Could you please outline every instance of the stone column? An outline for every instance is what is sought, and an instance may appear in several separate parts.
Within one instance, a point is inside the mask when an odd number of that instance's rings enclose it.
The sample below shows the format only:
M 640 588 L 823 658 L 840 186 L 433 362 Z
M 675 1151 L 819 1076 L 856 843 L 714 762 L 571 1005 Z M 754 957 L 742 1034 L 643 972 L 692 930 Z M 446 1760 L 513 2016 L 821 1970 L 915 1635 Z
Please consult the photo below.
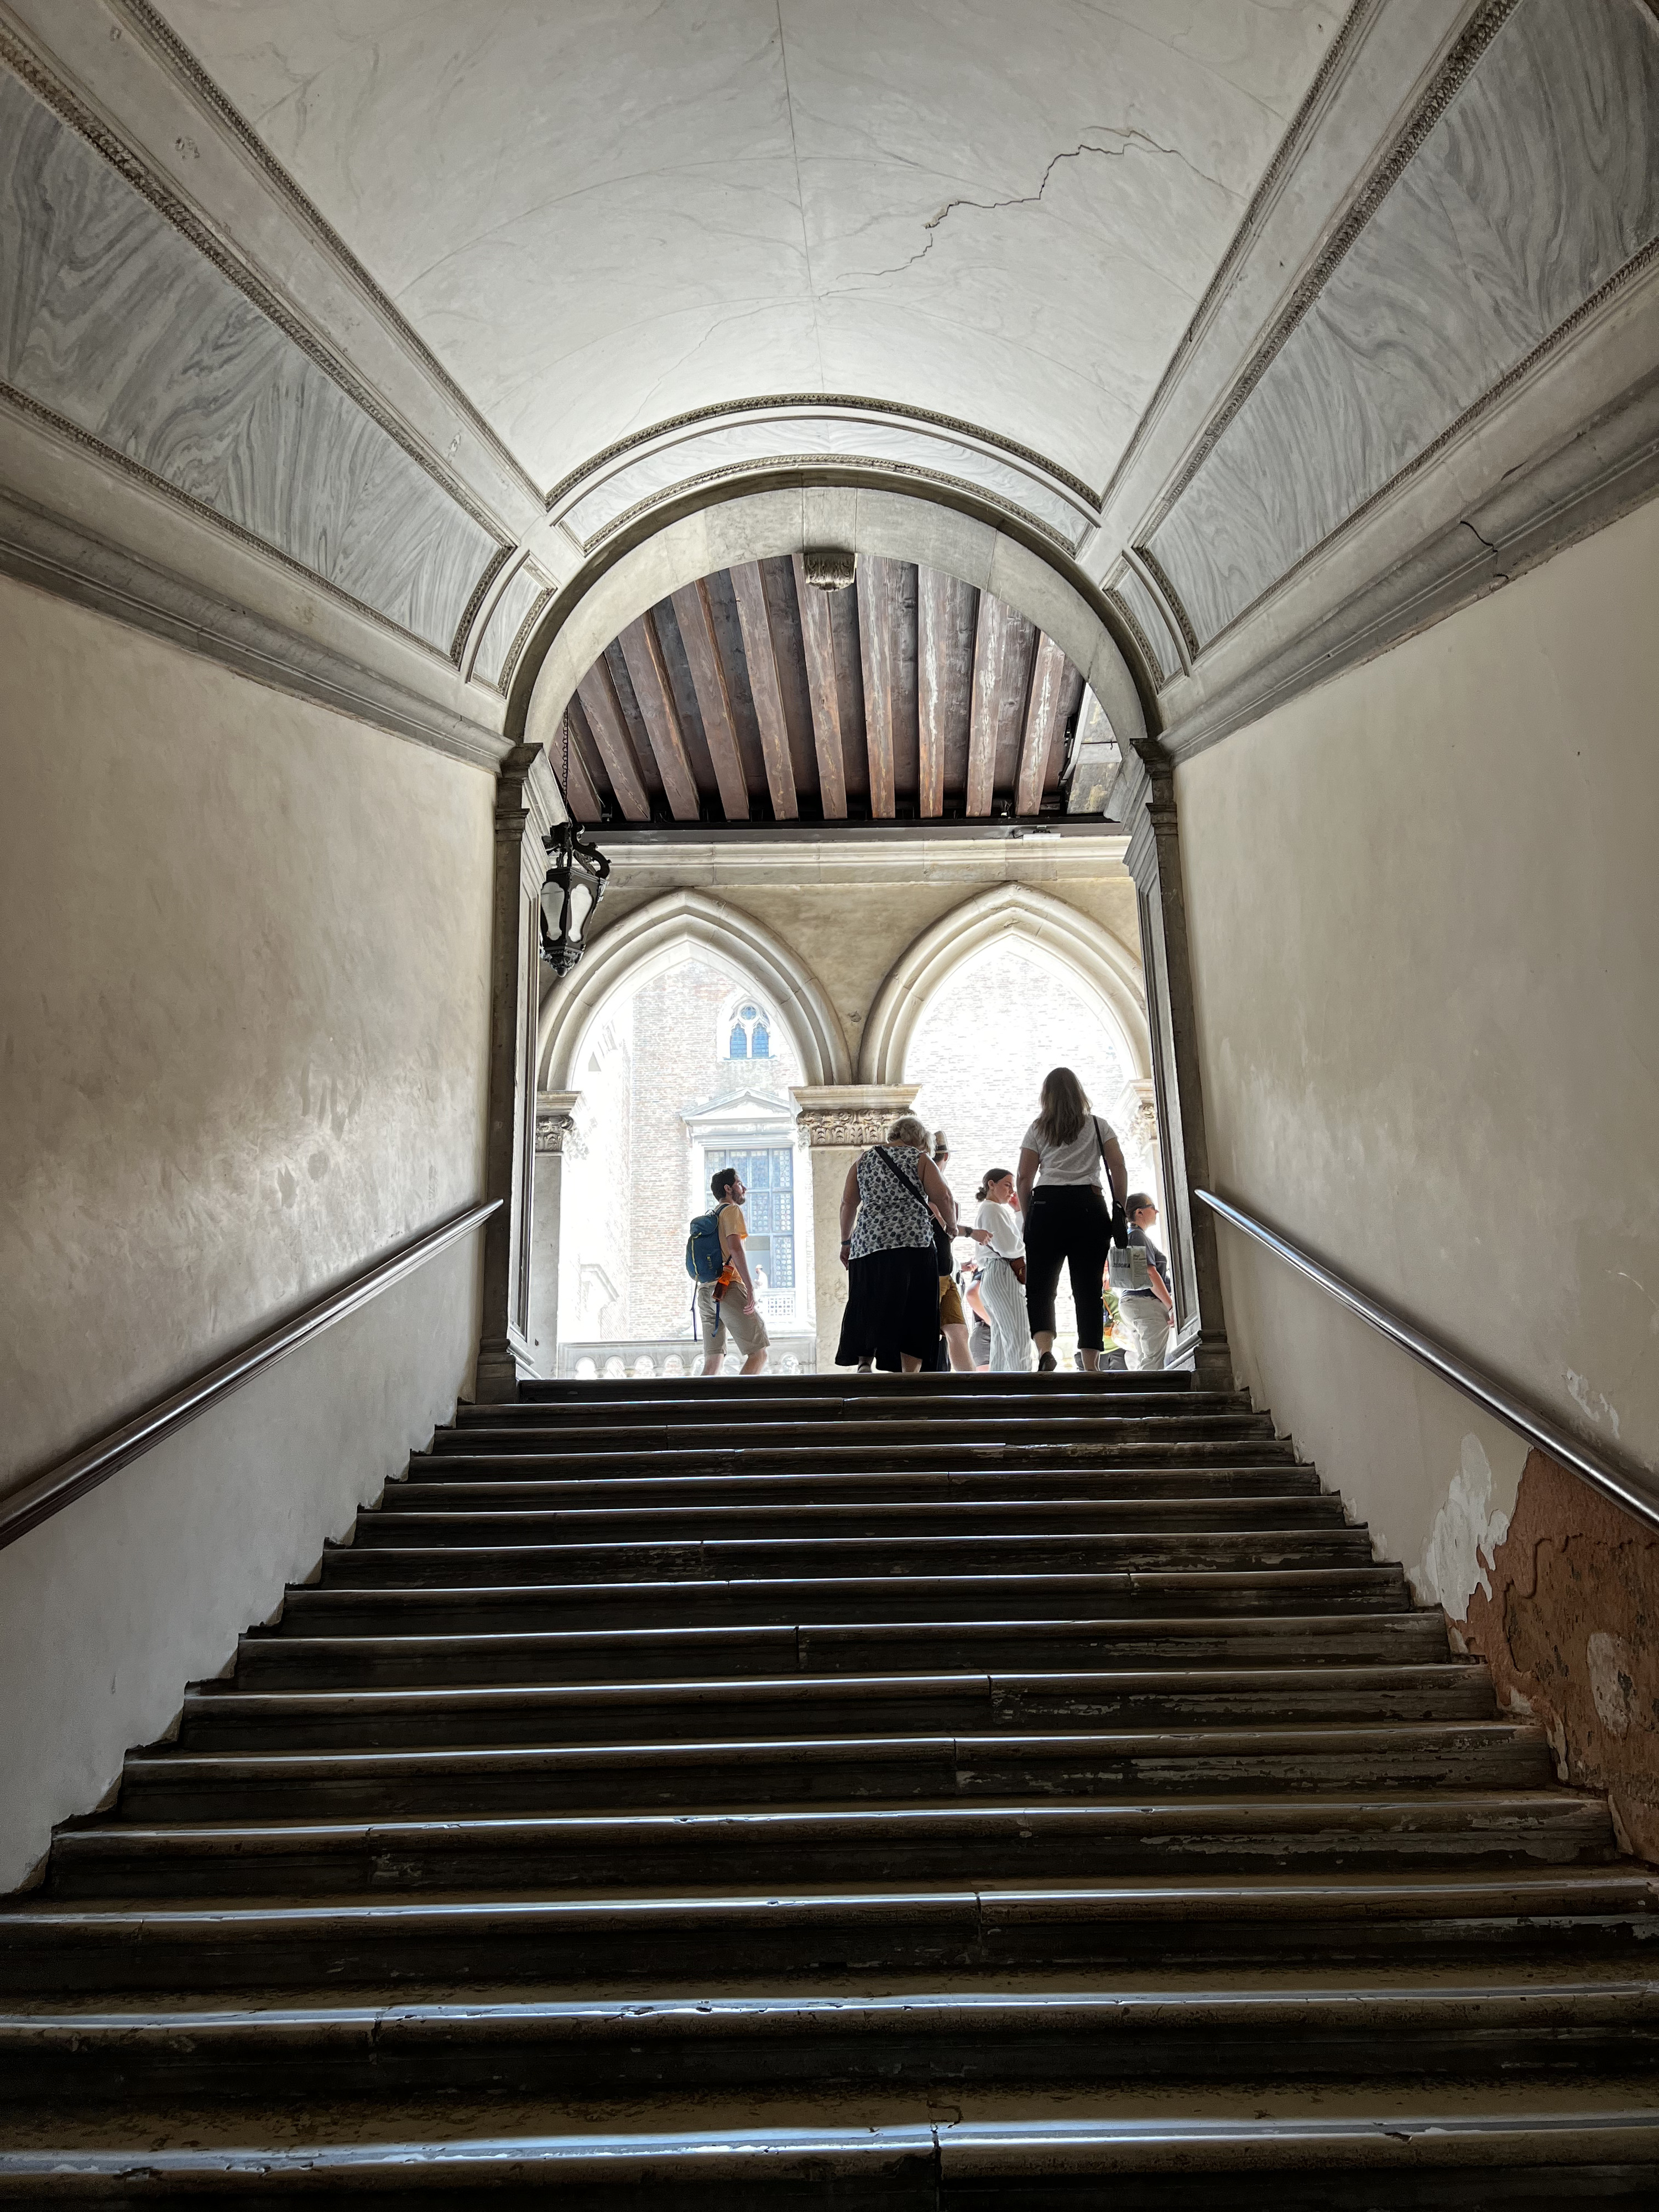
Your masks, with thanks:
M 1172 765 L 1155 741 L 1143 739 L 1134 745 L 1135 761 L 1126 765 L 1120 817 L 1132 830 L 1126 860 L 1137 885 L 1143 962 L 1152 1046 L 1159 1148 L 1179 1329 L 1171 1358 L 1192 1350 L 1198 1387 L 1229 1390 L 1236 1387 L 1227 1338 L 1213 1215 L 1189 1195 L 1194 1188 L 1208 1186 L 1209 1168 Z
M 503 1202 L 484 1227 L 482 1309 L 476 1392 L 478 1402 L 510 1401 L 517 1394 L 520 1370 L 532 1365 L 528 1336 L 534 1180 L 532 1167 L 535 1107 L 534 1068 L 539 985 L 538 903 L 547 863 L 542 839 L 564 812 L 555 781 L 540 745 L 512 747 L 497 771 L 492 919 L 491 1006 L 484 1194 Z
M 543 1091 L 537 1094 L 534 1144 L 533 1224 L 528 1334 L 532 1365 L 537 1376 L 551 1378 L 556 1372 L 561 1277 L 562 1166 L 565 1156 L 579 1157 L 581 1147 L 573 1117 L 581 1093 Z
M 892 1121 L 913 1105 L 920 1085 L 854 1085 L 791 1089 L 810 1150 L 813 1231 L 816 1364 L 819 1372 L 833 1371 L 847 1293 L 847 1276 L 839 1259 L 839 1208 L 848 1172 L 861 1150 L 884 1139 Z

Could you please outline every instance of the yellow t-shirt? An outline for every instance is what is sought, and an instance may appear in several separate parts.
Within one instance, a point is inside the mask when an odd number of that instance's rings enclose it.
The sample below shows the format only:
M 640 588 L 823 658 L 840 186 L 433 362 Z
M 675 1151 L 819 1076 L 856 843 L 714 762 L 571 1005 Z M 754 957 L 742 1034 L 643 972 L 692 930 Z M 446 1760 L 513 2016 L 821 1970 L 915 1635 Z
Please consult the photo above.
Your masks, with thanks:
M 725 1286 L 737 1279 L 737 1272 L 731 1257 L 732 1247 L 747 1238 L 746 1221 L 741 1206 L 729 1203 L 720 1209 L 717 1224 L 724 1264 L 719 1280 L 719 1285 Z

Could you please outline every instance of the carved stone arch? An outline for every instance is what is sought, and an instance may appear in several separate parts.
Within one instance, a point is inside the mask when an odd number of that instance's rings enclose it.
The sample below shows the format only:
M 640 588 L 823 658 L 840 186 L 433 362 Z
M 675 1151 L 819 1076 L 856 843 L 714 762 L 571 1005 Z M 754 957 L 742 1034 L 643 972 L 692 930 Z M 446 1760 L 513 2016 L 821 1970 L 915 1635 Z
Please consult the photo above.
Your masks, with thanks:
M 1065 902 L 1026 884 L 1012 883 L 991 887 L 945 915 L 915 939 L 889 972 L 866 1023 L 860 1054 L 859 1080 L 867 1084 L 896 1085 L 903 1082 L 910 1040 L 930 999 L 954 971 L 988 945 L 1012 939 L 1094 991 L 1122 1037 L 1133 1079 L 1149 1082 L 1152 1074 L 1152 1055 L 1143 981 L 1139 964 L 1127 948 L 1104 927 Z
M 684 888 L 668 891 L 630 913 L 592 941 L 580 968 L 550 990 L 541 1005 L 537 1054 L 538 1089 L 547 1093 L 580 1090 L 580 1054 L 593 1020 L 618 988 L 662 969 L 694 947 L 753 979 L 754 990 L 788 1036 L 806 1085 L 842 1085 L 853 1080 L 852 1060 L 838 1018 L 817 977 L 790 946 L 747 912 L 695 889 Z

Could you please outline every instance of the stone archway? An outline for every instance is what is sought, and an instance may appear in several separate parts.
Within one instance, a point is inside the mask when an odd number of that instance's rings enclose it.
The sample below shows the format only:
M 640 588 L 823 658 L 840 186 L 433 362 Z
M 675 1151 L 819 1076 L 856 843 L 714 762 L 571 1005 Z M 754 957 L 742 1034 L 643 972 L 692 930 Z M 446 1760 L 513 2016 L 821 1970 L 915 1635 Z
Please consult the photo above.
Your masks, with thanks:
M 1018 882 L 988 888 L 945 915 L 915 939 L 890 970 L 865 1024 L 860 1054 L 859 1080 L 870 1085 L 896 1085 L 906 1081 L 906 1055 L 911 1037 L 928 1001 L 954 970 L 988 946 L 1012 936 L 1086 985 L 1109 1011 L 1138 1083 L 1152 1083 L 1153 1062 L 1145 992 L 1139 963 L 1116 938 L 1090 917 L 1051 895 Z

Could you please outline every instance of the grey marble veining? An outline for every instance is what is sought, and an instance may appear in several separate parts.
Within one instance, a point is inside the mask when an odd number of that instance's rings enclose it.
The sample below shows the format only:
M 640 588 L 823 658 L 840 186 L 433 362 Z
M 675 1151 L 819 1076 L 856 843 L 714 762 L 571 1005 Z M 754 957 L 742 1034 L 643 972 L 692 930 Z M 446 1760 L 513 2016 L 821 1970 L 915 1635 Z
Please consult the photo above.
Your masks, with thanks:
M 1161 686 L 1182 665 L 1161 605 L 1134 570 L 1126 568 L 1113 580 L 1112 589 L 1138 624 L 1154 658 L 1153 677 Z
M 9 73 L 0 70 L 0 379 L 110 449 L 432 646 L 446 651 L 495 541 L 335 381 L 86 143 Z
M 1203 641 L 1212 638 L 1428 447 L 1659 234 L 1659 22 L 1641 0 L 1522 0 L 1149 543 Z
M 500 595 L 491 612 L 471 672 L 480 680 L 500 689 L 507 659 L 526 616 L 549 587 L 527 564 L 521 567 Z

